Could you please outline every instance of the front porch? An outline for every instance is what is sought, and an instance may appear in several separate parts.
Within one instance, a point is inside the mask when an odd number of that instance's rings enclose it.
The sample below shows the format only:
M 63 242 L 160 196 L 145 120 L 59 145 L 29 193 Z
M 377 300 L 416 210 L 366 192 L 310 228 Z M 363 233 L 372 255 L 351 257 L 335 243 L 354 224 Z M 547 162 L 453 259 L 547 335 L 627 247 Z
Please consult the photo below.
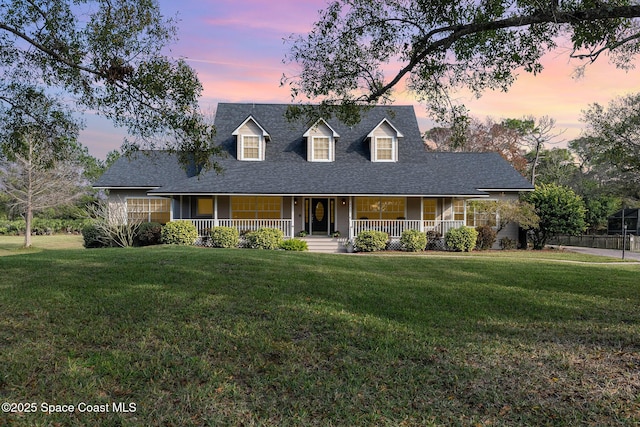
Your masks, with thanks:
M 433 232 L 443 236 L 451 229 L 460 227 L 464 225 L 464 221 L 460 220 L 351 220 L 348 234 L 342 237 L 352 241 L 360 232 L 367 230 L 375 230 L 382 231 L 388 234 L 390 239 L 399 239 L 405 230 L 418 230 L 424 232 Z M 193 223 L 196 227 L 200 237 L 206 237 L 211 228 L 221 226 L 236 228 L 241 235 L 262 228 L 273 228 L 281 230 L 287 239 L 295 236 L 295 227 L 292 219 L 261 219 L 257 220 L 241 219 L 193 219 L 185 218 Z
M 377 230 L 386 232 L 391 239 L 399 239 L 404 231 L 410 229 L 436 233 L 442 236 L 449 230 L 467 224 L 466 205 L 465 198 L 394 197 L 390 196 L 271 196 L 196 195 L 191 196 L 173 196 L 171 212 L 171 220 L 183 219 L 193 222 L 201 237 L 205 237 L 210 229 L 217 226 L 237 228 L 241 235 L 262 228 L 273 228 L 281 230 L 286 239 L 300 235 L 319 236 L 339 236 L 343 239 L 353 240 L 363 230 Z

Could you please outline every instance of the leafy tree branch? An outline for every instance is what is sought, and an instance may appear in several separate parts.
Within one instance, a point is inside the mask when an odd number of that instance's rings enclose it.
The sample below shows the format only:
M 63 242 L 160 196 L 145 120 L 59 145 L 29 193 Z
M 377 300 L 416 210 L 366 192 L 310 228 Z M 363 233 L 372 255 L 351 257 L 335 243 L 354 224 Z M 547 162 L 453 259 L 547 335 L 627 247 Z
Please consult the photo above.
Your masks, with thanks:
M 289 85 L 294 100 L 308 98 L 322 101 L 322 108 L 328 109 L 335 104 L 341 104 L 342 114 L 353 114 L 354 106 L 364 106 L 391 101 L 393 91 L 403 82 L 422 101 L 426 102 L 439 119 L 451 119 L 465 112 L 464 108 L 450 101 L 449 94 L 454 89 L 467 88 L 477 95 L 488 89 L 508 90 L 521 69 L 534 74 L 542 71 L 541 59 L 544 54 L 556 49 L 559 38 L 566 38 L 571 42 L 570 57 L 593 60 L 607 50 L 618 67 L 629 67 L 629 62 L 640 50 L 640 31 L 637 20 L 640 15 L 640 6 L 636 0 L 617 0 L 602 2 L 587 0 L 548 1 L 526 0 L 522 1 L 496 0 L 451 2 L 444 0 L 427 1 L 423 0 L 336 0 L 327 6 L 309 34 L 290 38 L 290 50 L 284 62 L 297 64 L 301 71 L 294 76 L 283 76 L 282 85 Z

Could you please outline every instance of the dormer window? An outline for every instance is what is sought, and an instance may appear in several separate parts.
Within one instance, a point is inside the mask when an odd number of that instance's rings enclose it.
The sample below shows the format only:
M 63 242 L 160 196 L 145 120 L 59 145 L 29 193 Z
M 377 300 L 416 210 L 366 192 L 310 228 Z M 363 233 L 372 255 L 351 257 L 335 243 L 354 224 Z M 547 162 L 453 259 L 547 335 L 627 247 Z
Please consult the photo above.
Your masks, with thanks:
M 327 122 L 320 118 L 310 129 L 302 135 L 307 139 L 307 161 L 312 162 L 331 162 L 335 160 L 335 141 L 339 136 Z
M 392 137 L 376 137 L 374 145 L 375 145 L 375 159 L 378 161 L 395 161 L 394 150 L 394 141 Z
M 270 136 L 262 126 L 251 116 L 250 116 L 231 134 L 237 137 L 237 156 L 238 160 L 249 161 L 260 161 L 265 160 L 266 142 Z
M 313 136 L 312 139 L 312 161 L 332 161 L 332 153 L 330 139 L 329 137 L 319 136 L 317 137 Z
M 263 159 L 261 147 L 261 137 L 258 135 L 241 135 L 240 157 L 241 160 L 261 160 Z
M 398 139 L 404 135 L 400 132 L 385 118 L 367 135 L 370 140 L 371 162 L 394 162 L 398 161 Z

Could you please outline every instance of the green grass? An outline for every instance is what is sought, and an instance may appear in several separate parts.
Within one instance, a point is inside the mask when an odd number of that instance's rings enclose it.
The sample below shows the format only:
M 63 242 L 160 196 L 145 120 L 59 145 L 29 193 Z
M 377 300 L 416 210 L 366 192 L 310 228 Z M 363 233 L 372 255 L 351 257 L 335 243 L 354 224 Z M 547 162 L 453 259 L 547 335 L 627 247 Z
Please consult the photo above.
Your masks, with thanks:
M 219 250 L 162 246 L 136 249 L 47 250 L 0 258 L 0 395 L 3 401 L 57 404 L 90 404 L 136 403 L 136 413 L 41 413 L 0 414 L 9 425 L 195 425 L 344 426 L 499 425 L 638 425 L 640 416 L 640 267 L 633 264 L 601 264 L 556 262 L 592 260 L 560 253 L 548 260 L 523 256 L 355 256 L 245 250 Z
M 0 236 L 0 256 L 14 255 L 18 255 L 27 253 L 38 252 L 44 249 L 78 249 L 83 247 L 83 237 L 78 235 L 59 234 L 61 235 L 43 236 L 32 236 L 32 247 L 27 249 L 23 248 L 24 242 L 24 236 Z

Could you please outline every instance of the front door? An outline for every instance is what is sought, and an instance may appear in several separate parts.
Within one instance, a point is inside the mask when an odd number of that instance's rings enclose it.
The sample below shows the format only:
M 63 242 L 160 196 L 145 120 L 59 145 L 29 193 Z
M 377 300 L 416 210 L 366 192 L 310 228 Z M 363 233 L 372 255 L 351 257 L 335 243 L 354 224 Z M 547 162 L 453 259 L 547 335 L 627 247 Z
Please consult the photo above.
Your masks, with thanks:
M 311 228 L 313 234 L 328 234 L 329 228 L 328 224 L 329 224 L 330 213 L 328 199 L 318 198 L 311 198 L 311 217 L 312 221 Z

